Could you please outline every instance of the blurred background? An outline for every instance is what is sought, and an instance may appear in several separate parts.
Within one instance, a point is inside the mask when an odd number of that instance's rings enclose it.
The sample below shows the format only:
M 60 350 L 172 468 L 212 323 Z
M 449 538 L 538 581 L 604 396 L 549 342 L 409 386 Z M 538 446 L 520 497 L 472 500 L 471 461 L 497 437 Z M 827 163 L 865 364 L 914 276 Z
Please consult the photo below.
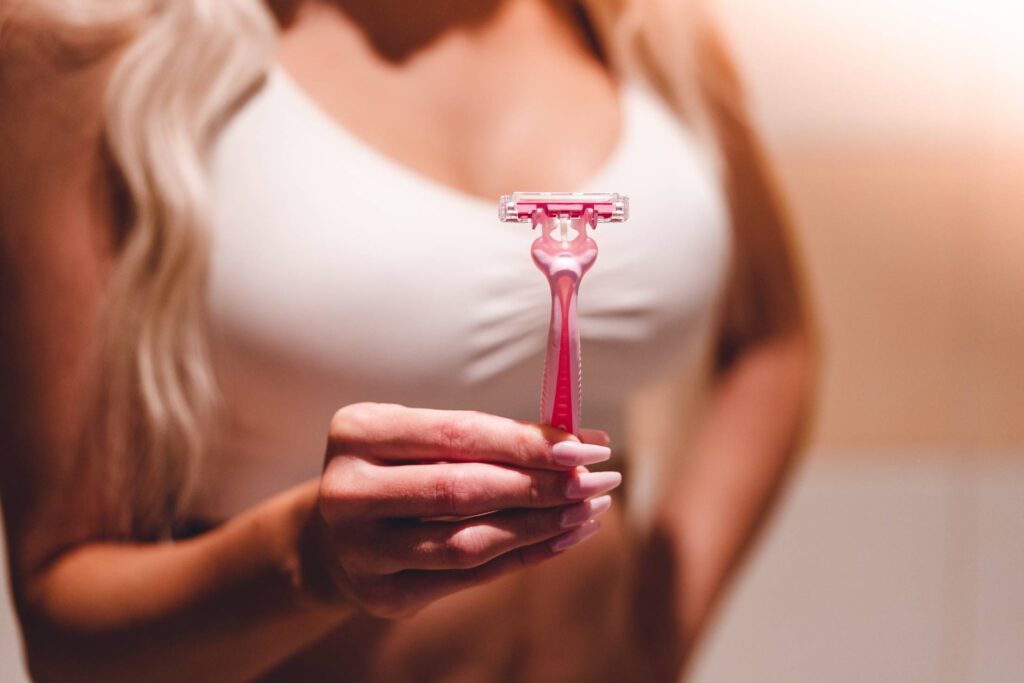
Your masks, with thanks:
M 794 212 L 824 338 L 826 356 L 818 420 L 806 462 L 771 529 L 732 593 L 696 664 L 692 679 L 700 683 L 753 681 L 1024 682 L 1024 2 L 1013 0 L 713 0 L 752 92 L 752 103 Z
M 712 0 L 750 88 L 752 104 L 795 215 L 798 241 L 805 254 L 826 351 L 818 420 L 804 464 L 773 524 L 742 573 L 695 663 L 691 679 L 698 682 L 1024 682 L 1024 3 L 1019 0 Z M 24 681 L 13 615 L 0 603 L 0 681 Z

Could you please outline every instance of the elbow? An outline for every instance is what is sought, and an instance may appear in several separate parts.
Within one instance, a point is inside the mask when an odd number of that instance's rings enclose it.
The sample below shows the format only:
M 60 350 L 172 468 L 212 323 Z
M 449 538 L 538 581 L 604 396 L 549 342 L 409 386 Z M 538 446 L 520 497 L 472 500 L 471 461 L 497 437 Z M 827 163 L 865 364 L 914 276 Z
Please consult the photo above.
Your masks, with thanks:
M 775 395 L 780 406 L 786 405 L 794 425 L 790 450 L 794 454 L 805 449 L 814 423 L 822 365 L 822 352 L 818 336 L 811 327 L 797 325 L 773 335 L 753 349 L 751 353 L 760 358 L 767 372 L 774 377 Z
M 89 661 L 74 654 L 83 649 L 65 634 L 57 632 L 54 628 L 45 626 L 45 617 L 36 610 L 29 608 L 20 610 L 20 619 L 22 628 L 23 662 L 31 680 L 39 683 L 74 681 L 85 679 L 97 680 L 99 672 L 92 671 Z
M 758 309 L 757 314 L 751 313 L 738 319 L 726 319 L 718 341 L 715 359 L 715 373 L 720 376 L 729 375 L 737 366 L 748 364 L 752 359 L 771 358 L 770 364 L 785 368 L 786 373 L 801 383 L 808 395 L 813 394 L 820 373 L 822 354 L 822 345 L 820 331 L 814 318 L 804 306 L 794 302 L 783 310 L 772 313 Z
M 820 329 L 809 316 L 802 316 L 796 325 L 782 337 L 782 343 L 789 349 L 788 353 L 793 355 L 794 377 L 800 387 L 803 405 L 809 422 L 813 406 L 817 400 L 821 379 L 824 360 L 824 350 Z
M 42 682 L 107 681 L 121 680 L 125 678 L 112 668 L 117 661 L 110 656 L 110 650 L 95 633 L 83 624 L 75 623 L 60 607 L 60 603 L 48 590 L 42 577 L 38 577 L 28 586 L 23 586 L 16 600 L 23 645 L 23 661 L 32 681 Z
M 822 363 L 822 347 L 817 329 L 807 319 L 798 319 L 787 324 L 746 339 L 732 348 L 727 362 L 718 364 L 717 374 L 722 378 L 732 375 L 737 369 L 755 366 L 771 377 L 773 382 L 790 387 L 799 397 L 802 403 L 810 404 L 815 397 L 820 378 Z
M 810 411 L 816 400 L 820 381 L 822 362 L 822 353 L 820 341 L 816 331 L 810 324 L 797 323 L 770 336 L 757 346 L 753 353 L 763 354 L 769 359 L 765 361 L 772 366 L 778 381 L 788 387 L 806 422 L 810 421 Z
M 79 667 L 72 667 L 64 659 L 68 653 L 61 653 L 62 648 L 55 646 L 56 639 L 50 635 L 45 635 L 33 617 L 21 614 L 23 650 L 23 662 L 31 680 L 40 683 L 63 681 L 74 681 L 88 673 Z
M 59 681 L 65 681 L 76 680 L 73 678 L 69 678 L 66 671 L 61 671 L 59 667 L 55 667 L 51 658 L 47 657 L 43 657 L 33 653 L 32 647 L 26 642 L 25 649 L 24 660 L 25 666 L 31 680 L 37 683 L 56 683 Z
M 809 325 L 793 323 L 751 340 L 742 347 L 727 366 L 719 369 L 717 380 L 720 386 L 736 389 L 746 387 L 765 409 L 773 411 L 781 420 L 792 425 L 790 452 L 800 451 L 806 444 L 814 419 L 814 410 L 817 400 L 822 361 L 821 345 L 813 328 Z
M 773 345 L 786 367 L 788 367 L 793 381 L 797 383 L 808 400 L 814 398 L 820 379 L 823 354 L 821 341 L 817 330 L 810 323 L 802 322 L 780 332 L 772 341 Z
M 51 629 L 45 630 L 33 626 L 23 627 L 23 661 L 31 680 L 40 683 L 73 683 L 77 681 L 104 681 L 131 680 L 110 667 L 114 664 L 108 655 L 99 648 L 92 648 L 87 637 L 55 632 Z

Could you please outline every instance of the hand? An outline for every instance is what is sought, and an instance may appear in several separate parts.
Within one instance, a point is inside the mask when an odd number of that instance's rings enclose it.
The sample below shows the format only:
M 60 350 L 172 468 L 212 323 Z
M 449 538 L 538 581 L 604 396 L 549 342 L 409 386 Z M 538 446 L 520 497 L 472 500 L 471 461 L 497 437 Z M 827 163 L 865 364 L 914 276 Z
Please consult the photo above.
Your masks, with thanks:
M 476 412 L 415 409 L 389 404 L 360 403 L 341 408 L 332 419 L 318 501 L 321 555 L 328 569 L 331 592 L 378 617 L 410 616 L 438 598 L 555 556 L 597 532 L 600 524 L 593 519 L 611 506 L 611 496 L 604 495 L 622 482 L 618 472 L 588 472 L 585 466 L 610 458 L 606 434 L 596 430 L 582 430 L 586 444 L 561 430 Z

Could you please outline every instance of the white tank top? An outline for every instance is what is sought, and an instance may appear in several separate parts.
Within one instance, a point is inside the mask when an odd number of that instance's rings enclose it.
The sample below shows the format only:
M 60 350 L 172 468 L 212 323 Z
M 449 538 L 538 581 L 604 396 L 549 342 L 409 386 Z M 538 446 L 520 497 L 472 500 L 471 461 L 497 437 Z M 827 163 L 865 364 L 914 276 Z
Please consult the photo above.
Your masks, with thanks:
M 497 222 L 497 200 L 468 195 L 421 175 L 362 142 L 330 116 L 280 68 L 273 69 L 265 88 L 232 119 L 217 141 L 212 164 L 213 241 L 208 295 L 215 364 L 226 406 L 222 430 L 210 455 L 195 514 L 224 519 L 276 492 L 320 474 L 329 419 L 337 408 L 358 401 L 394 402 L 412 406 L 471 409 L 536 421 L 550 301 L 547 282 L 530 260 L 530 226 Z M 646 84 L 630 81 L 621 87 L 622 134 L 611 156 L 589 180 L 573 188 L 507 188 L 511 190 L 606 191 L 627 194 L 632 202 L 629 222 L 598 227 L 599 258 L 581 285 L 578 308 L 583 360 L 582 425 L 608 430 L 618 451 L 628 450 L 623 413 L 629 394 L 682 363 L 704 363 L 715 308 L 727 268 L 730 240 L 727 210 L 719 178 L 709 154 Z

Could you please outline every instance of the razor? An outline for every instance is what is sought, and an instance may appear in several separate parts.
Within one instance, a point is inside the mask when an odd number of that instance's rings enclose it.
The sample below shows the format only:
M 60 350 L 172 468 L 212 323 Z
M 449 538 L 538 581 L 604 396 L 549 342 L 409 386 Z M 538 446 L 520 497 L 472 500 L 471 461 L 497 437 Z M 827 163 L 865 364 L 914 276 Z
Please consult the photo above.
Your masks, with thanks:
M 628 197 L 612 193 L 534 193 L 519 192 L 501 197 L 498 218 L 504 222 L 531 223 L 534 229 L 540 228 L 540 235 L 532 244 L 531 253 L 534 263 L 547 278 L 551 293 L 551 312 L 540 402 L 541 422 L 574 434 L 580 427 L 581 379 L 582 371 L 579 330 L 576 313 L 580 282 L 596 260 L 599 246 L 587 231 L 596 229 L 598 223 L 627 221 L 629 211 Z

